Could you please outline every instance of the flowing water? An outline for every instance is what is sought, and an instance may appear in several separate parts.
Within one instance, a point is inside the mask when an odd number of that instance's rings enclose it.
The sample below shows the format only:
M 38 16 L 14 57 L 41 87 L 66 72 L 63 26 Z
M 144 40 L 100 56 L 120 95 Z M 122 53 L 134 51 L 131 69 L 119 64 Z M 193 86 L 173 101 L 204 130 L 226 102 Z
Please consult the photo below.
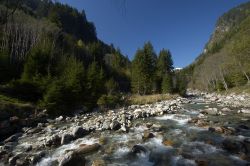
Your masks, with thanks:
M 133 126 L 128 133 L 117 131 L 97 131 L 90 134 L 69 144 L 61 146 L 55 149 L 51 149 L 47 154 L 36 166 L 51 166 L 58 165 L 58 159 L 62 158 L 68 151 L 76 149 L 82 144 L 88 144 L 99 143 L 101 139 L 104 143 L 99 151 L 90 155 L 86 156 L 87 161 L 87 165 L 91 165 L 91 162 L 98 159 L 104 160 L 107 165 L 130 166 L 144 166 L 183 165 L 208 165 L 212 166 L 233 165 L 245 165 L 249 162 L 242 160 L 239 154 L 230 153 L 224 150 L 221 145 L 225 137 L 232 137 L 236 139 L 240 139 L 250 137 L 250 130 L 245 130 L 232 136 L 227 136 L 214 132 L 209 131 L 206 127 L 198 127 L 195 125 L 187 122 L 193 118 L 199 116 L 201 110 L 210 107 L 215 107 L 220 110 L 222 107 L 214 103 L 204 102 L 204 100 L 197 99 L 193 99 L 191 104 L 185 104 L 182 109 L 175 114 L 166 114 L 162 116 L 143 119 L 133 121 Z M 231 111 L 223 115 L 219 116 L 213 115 L 207 116 L 208 122 L 214 125 L 220 126 L 227 125 L 225 126 L 235 127 L 242 124 L 250 126 L 249 122 L 250 116 L 246 114 L 237 114 L 236 111 Z M 31 137 L 21 140 L 21 144 L 16 147 L 15 152 L 18 153 L 18 149 L 21 149 L 28 145 L 38 143 L 33 141 L 36 139 Z M 148 131 L 154 134 L 155 138 L 142 139 L 144 131 Z M 144 148 L 136 153 L 132 152 L 134 145 L 138 145 Z M 61 131 L 53 131 L 57 133 Z

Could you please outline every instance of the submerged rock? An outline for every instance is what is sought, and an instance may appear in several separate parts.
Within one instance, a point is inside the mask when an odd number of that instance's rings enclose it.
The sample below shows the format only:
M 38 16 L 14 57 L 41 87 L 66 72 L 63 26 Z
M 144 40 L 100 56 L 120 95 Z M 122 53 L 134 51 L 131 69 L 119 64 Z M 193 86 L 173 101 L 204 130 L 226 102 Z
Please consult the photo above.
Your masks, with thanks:
M 153 124 L 150 129 L 151 129 L 155 132 L 157 132 L 162 131 L 162 126 L 161 125 Z
M 133 154 L 137 154 L 144 153 L 144 154 L 148 152 L 148 150 L 144 147 L 140 145 L 134 145 L 131 151 Z
M 99 141 L 100 145 L 104 145 L 107 144 L 108 140 L 108 138 L 106 137 L 102 137 L 102 135 L 99 139 Z
M 92 166 L 106 166 L 107 165 L 104 160 L 100 159 L 96 159 L 98 160 L 94 160 L 92 164 Z
M 147 130 L 145 132 L 144 130 L 143 139 L 146 140 L 152 138 L 156 137 L 155 136 L 155 135 Z
M 164 140 L 162 143 L 166 146 L 173 146 L 174 142 L 170 140 Z

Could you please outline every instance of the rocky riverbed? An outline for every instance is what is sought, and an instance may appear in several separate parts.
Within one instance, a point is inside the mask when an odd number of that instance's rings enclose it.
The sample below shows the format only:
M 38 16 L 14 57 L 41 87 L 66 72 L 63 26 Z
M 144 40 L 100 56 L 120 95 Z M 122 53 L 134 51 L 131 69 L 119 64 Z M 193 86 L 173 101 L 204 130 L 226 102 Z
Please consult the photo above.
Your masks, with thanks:
M 250 98 L 247 94 L 237 95 L 234 94 L 225 96 L 215 94 L 211 94 L 193 91 L 190 98 L 177 98 L 173 100 L 158 102 L 153 104 L 143 105 L 132 105 L 125 108 L 103 112 L 96 112 L 68 117 L 61 116 L 54 119 L 47 119 L 42 123 L 38 123 L 37 127 L 22 128 L 22 132 L 15 134 L 1 142 L 0 147 L 0 165 L 25 165 L 50 166 L 59 165 L 63 166 L 72 165 L 90 165 L 94 166 L 111 165 L 209 165 L 246 165 L 250 163 Z

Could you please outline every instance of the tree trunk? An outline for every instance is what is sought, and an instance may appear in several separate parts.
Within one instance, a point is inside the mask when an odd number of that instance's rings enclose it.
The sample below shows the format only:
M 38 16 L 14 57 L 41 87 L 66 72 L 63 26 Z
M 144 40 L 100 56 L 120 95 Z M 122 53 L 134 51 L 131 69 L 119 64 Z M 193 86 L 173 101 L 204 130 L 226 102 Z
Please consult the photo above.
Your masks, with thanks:
M 224 87 L 226 91 L 228 90 L 228 86 L 224 77 L 224 75 L 222 71 L 220 69 L 220 72 L 222 79 Z

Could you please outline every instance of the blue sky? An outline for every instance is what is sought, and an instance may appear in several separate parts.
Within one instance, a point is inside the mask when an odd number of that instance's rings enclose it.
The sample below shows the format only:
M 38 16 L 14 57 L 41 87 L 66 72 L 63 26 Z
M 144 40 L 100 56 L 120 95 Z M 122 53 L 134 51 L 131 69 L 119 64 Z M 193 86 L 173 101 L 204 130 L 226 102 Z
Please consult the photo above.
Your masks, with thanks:
M 247 2 L 247 0 L 58 0 L 61 2 L 66 3 L 80 10 L 84 9 L 86 13 L 88 20 L 94 22 L 97 32 L 98 38 L 109 44 L 113 43 L 115 46 L 120 48 L 123 54 L 128 55 L 132 60 L 136 51 L 140 46 L 141 48 L 146 41 L 151 41 L 157 54 L 162 48 L 170 49 L 173 57 L 175 67 L 184 67 L 191 63 L 202 51 L 214 29 L 216 21 L 221 15 L 230 9 L 242 3 Z

